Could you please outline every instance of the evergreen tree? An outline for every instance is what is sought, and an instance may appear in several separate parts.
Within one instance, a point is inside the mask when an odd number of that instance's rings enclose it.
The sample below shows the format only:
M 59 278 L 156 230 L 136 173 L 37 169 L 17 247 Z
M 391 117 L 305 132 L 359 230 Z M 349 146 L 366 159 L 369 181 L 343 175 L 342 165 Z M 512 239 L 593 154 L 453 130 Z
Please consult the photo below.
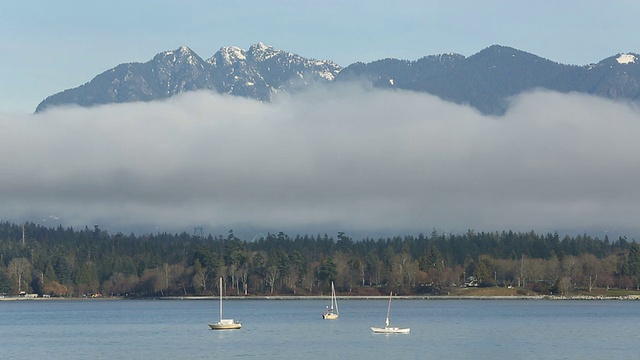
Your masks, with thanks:
M 627 261 L 627 266 L 626 270 L 628 275 L 632 277 L 635 281 L 636 285 L 638 285 L 638 281 L 640 278 L 640 244 L 634 241 L 631 245 L 629 249 L 629 253 Z
M 319 280 L 328 284 L 332 281 L 335 281 L 337 273 L 336 266 L 331 258 L 327 258 L 325 262 L 321 266 L 318 275 Z

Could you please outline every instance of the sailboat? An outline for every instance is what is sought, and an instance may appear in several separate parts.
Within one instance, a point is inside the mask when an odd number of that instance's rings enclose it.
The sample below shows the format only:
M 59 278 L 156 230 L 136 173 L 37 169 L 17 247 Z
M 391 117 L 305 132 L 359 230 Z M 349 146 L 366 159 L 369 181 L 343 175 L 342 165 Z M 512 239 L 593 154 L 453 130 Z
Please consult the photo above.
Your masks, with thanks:
M 331 283 L 331 291 L 332 289 L 331 298 L 331 303 L 329 308 L 328 306 L 326 311 L 322 316 L 322 318 L 326 320 L 333 320 L 338 319 L 339 315 L 338 307 L 337 302 L 335 290 L 333 280 Z
M 220 276 L 219 286 L 220 294 L 219 306 L 220 318 L 217 323 L 208 323 L 209 327 L 214 330 L 227 330 L 240 329 L 242 325 L 238 322 L 236 322 L 232 319 L 223 319 L 222 300 L 223 284 L 223 280 Z
M 407 334 L 410 332 L 410 328 L 389 327 L 390 323 L 389 319 L 392 295 L 392 291 L 390 294 L 388 305 L 388 309 L 385 323 L 385 327 L 371 327 L 371 328 L 374 333 L 395 334 Z

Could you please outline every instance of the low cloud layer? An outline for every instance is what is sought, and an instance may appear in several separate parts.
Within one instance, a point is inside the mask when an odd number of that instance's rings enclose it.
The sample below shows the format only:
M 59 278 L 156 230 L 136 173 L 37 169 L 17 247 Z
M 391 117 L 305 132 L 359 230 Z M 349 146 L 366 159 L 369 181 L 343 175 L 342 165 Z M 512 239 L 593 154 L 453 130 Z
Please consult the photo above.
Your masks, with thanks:
M 217 229 L 311 233 L 340 230 L 369 234 L 431 232 L 433 228 L 448 232 L 513 230 L 603 232 L 633 237 L 640 231 L 640 163 L 639 159 L 640 110 L 632 105 L 581 95 L 535 92 L 512 99 L 511 109 L 502 117 L 485 117 L 471 108 L 445 102 L 433 96 L 408 92 L 374 90 L 351 85 L 329 91 L 321 89 L 267 103 L 203 92 L 191 93 L 162 102 L 121 104 L 89 108 L 61 108 L 30 116 L 1 115 L 0 154 L 3 172 L 0 182 L 0 219 L 13 222 L 32 221 L 47 226 L 92 226 L 96 223 L 112 232 L 145 229 L 149 231 L 190 232 L 194 226 L 204 226 L 205 232 Z

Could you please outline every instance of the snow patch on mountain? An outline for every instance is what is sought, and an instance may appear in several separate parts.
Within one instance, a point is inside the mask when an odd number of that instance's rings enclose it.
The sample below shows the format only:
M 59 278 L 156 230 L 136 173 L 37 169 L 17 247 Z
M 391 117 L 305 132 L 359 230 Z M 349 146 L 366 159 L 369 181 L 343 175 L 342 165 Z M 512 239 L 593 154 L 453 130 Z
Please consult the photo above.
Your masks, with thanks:
M 632 54 L 622 54 L 616 59 L 619 64 L 624 64 L 635 63 L 636 61 L 636 56 Z
M 284 52 L 280 50 L 276 50 L 272 47 L 266 45 L 261 42 L 257 42 L 259 43 L 252 45 L 249 49 L 249 53 L 251 53 L 256 61 L 261 62 L 269 59 Z
M 217 54 L 222 63 L 218 63 L 218 61 L 215 56 L 211 58 L 207 61 L 213 65 L 224 66 L 228 66 L 236 63 L 245 62 L 246 60 L 246 51 L 239 47 L 235 46 L 221 47 Z

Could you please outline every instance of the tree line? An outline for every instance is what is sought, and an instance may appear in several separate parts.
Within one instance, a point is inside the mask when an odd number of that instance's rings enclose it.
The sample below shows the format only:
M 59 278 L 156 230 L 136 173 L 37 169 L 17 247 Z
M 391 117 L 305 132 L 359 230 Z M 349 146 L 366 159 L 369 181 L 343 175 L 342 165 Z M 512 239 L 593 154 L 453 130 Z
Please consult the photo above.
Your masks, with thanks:
M 354 240 L 345 233 L 290 236 L 282 232 L 247 241 L 236 237 L 232 229 L 225 235 L 196 236 L 187 233 L 171 234 L 165 233 L 140 235 L 110 234 L 97 226 L 80 230 L 62 227 L 50 228 L 31 223 L 17 224 L 0 223 L 0 294 L 34 293 L 53 296 L 176 296 L 217 294 L 217 278 L 225 277 L 226 295 L 326 295 L 332 280 L 340 293 L 356 295 L 377 295 L 393 291 L 400 294 L 441 294 L 456 286 L 511 286 L 542 294 L 565 294 L 577 289 L 591 291 L 595 288 L 637 289 L 640 284 L 640 244 L 622 237 L 614 241 L 584 235 L 560 237 L 557 233 L 538 234 L 534 232 L 477 232 L 470 230 L 463 234 L 443 234 L 436 231 L 425 234 Z

